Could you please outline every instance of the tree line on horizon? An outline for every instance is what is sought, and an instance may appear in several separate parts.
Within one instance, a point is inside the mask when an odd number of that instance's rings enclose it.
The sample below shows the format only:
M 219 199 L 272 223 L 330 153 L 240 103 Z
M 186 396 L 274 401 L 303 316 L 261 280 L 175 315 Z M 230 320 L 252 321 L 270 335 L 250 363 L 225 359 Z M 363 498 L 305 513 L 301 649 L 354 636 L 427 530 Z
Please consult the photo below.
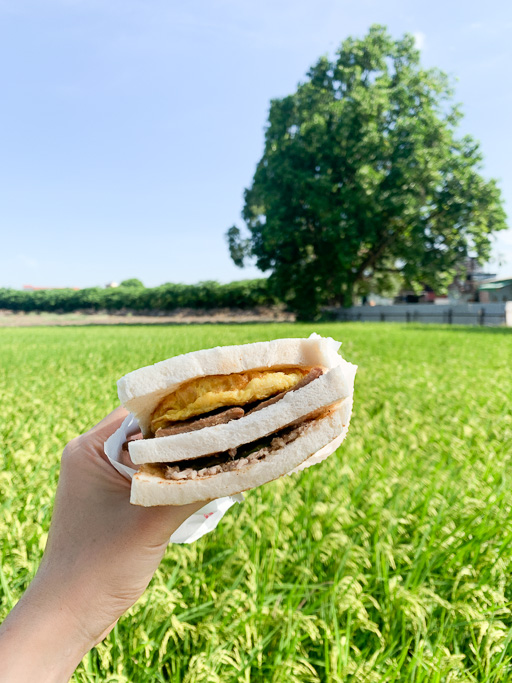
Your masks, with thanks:
M 204 309 L 226 308 L 249 309 L 260 307 L 275 306 L 278 302 L 276 296 L 269 291 L 267 279 L 244 280 L 223 284 L 213 281 L 207 281 L 189 285 L 185 284 L 167 283 L 157 287 L 146 288 L 140 280 L 134 278 L 122 282 L 119 287 L 111 288 L 92 287 L 77 290 L 69 289 L 46 289 L 31 291 L 0 288 L 0 309 L 24 312 L 52 312 L 63 313 L 79 311 L 120 311 L 124 310 L 149 313 L 172 311 L 179 308 Z

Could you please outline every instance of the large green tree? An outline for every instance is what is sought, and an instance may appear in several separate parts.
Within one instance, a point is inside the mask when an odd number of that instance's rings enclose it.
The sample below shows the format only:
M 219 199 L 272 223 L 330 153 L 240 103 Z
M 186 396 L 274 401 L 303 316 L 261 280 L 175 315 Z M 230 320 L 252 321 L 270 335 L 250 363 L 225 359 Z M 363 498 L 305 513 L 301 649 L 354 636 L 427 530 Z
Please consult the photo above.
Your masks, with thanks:
M 323 56 L 292 95 L 271 101 L 263 155 L 257 166 L 251 187 L 246 190 L 242 216 L 250 234 L 246 237 L 235 225 L 226 232 L 233 262 L 242 267 L 249 257 L 261 271 L 270 271 L 270 284 L 276 294 L 304 318 L 314 317 L 323 303 L 351 304 L 355 294 L 371 290 L 385 292 L 399 281 L 413 287 L 429 285 L 438 291 L 448 284 L 462 259 L 471 253 L 484 263 L 490 256 L 491 234 L 506 227 L 506 218 L 497 184 L 480 176 L 482 157 L 477 141 L 468 136 L 456 136 L 461 113 L 452 101 L 453 93 L 447 76 L 438 70 L 423 70 L 412 35 L 395 41 L 382 26 L 372 26 L 364 39 L 347 38 L 332 61 Z

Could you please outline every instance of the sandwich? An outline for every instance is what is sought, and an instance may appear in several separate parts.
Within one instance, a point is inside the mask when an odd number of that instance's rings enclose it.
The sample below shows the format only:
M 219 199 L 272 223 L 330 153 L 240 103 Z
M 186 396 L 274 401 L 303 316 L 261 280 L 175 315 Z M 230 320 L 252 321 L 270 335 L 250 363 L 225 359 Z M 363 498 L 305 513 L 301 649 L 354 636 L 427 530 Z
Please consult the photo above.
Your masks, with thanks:
M 351 414 L 356 366 L 344 360 L 338 352 L 341 343 L 314 334 L 308 339 L 284 339 L 208 349 L 184 354 L 129 373 L 118 381 L 118 392 L 121 403 L 136 417 L 141 431 L 124 444 L 133 463 L 139 467 L 132 480 L 131 503 L 142 506 L 177 505 L 210 500 L 242 492 L 320 462 L 337 449 L 347 432 Z

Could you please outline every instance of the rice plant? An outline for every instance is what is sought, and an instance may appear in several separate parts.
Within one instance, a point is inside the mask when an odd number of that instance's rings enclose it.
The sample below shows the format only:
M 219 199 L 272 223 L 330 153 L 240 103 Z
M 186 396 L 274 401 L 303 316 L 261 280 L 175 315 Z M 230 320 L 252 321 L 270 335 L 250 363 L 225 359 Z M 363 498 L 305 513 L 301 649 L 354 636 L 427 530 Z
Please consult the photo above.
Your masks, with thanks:
M 44 548 L 63 446 L 72 437 L 90 427 L 117 404 L 115 381 L 128 371 L 175 354 L 211 346 L 310 334 L 313 330 L 343 341 L 343 356 L 359 365 L 353 421 L 345 444 L 322 465 L 247 493 L 245 503 L 232 507 L 215 531 L 192 545 L 171 545 L 149 589 L 106 639 L 85 658 L 75 674 L 74 681 L 232 683 L 291 681 L 295 683 L 505 681 L 512 679 L 512 474 L 512 335 L 509 330 L 381 324 L 144 326 L 0 329 L 0 617 L 4 617 L 33 577 Z

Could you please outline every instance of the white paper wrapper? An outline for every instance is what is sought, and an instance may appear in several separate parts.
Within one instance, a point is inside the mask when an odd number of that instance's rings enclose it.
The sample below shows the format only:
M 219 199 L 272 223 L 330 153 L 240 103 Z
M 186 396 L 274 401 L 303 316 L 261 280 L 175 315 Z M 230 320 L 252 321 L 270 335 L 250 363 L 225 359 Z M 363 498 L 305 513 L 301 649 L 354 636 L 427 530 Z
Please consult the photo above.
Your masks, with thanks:
M 197 540 L 209 532 L 214 530 L 228 509 L 235 503 L 244 501 L 244 494 L 240 493 L 235 495 L 221 498 L 210 502 L 189 517 L 170 537 L 170 543 L 191 543 Z M 104 451 L 112 465 L 127 479 L 131 480 L 136 470 L 123 464 L 120 459 L 123 444 L 129 436 L 140 430 L 136 419 L 131 413 L 123 422 L 120 428 L 108 438 L 104 445 Z

